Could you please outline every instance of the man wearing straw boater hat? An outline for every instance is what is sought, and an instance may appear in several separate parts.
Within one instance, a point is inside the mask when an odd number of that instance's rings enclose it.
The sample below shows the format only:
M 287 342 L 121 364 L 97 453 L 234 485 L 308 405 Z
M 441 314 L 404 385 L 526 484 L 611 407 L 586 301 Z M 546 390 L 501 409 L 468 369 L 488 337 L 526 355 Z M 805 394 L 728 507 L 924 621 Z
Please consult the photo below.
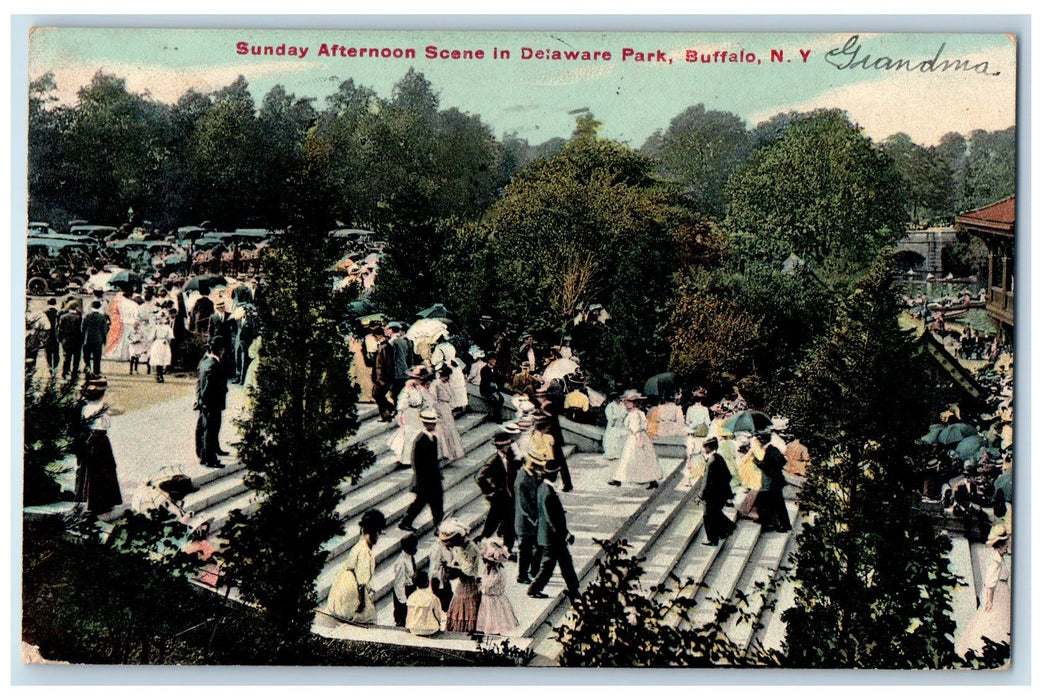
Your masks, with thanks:
M 514 483 L 521 466 L 513 453 L 513 437 L 509 432 L 502 431 L 497 433 L 493 441 L 497 452 L 489 458 L 479 471 L 476 480 L 488 503 L 488 514 L 480 537 L 487 538 L 497 531 L 507 550 L 512 550 L 514 541 Z
M 412 465 L 414 472 L 414 480 L 412 490 L 416 496 L 397 527 L 403 531 L 415 532 L 412 522 L 425 506 L 430 506 L 433 525 L 437 526 L 443 519 L 443 488 L 438 456 L 438 444 L 435 430 L 437 423 L 437 414 L 432 410 L 425 410 L 420 413 L 422 429 L 413 444 L 413 454 Z
M 519 540 L 518 575 L 517 579 L 519 583 L 529 584 L 537 573 L 541 557 L 541 553 L 538 544 L 538 524 L 539 520 L 538 491 L 541 480 L 541 471 L 550 459 L 550 453 L 542 451 L 534 444 L 526 456 L 522 469 L 518 473 L 514 483 L 514 531 Z
M 542 550 L 542 560 L 538 574 L 527 590 L 528 596 L 534 598 L 547 598 L 543 590 L 551 577 L 555 568 L 559 568 L 565 583 L 568 596 L 574 601 L 579 597 L 579 585 L 568 545 L 574 542 L 574 536 L 568 531 L 566 513 L 558 495 L 552 485 L 557 479 L 560 469 L 556 463 L 549 463 L 543 472 L 543 482 L 538 486 L 537 497 L 539 516 L 537 531 L 537 542 Z

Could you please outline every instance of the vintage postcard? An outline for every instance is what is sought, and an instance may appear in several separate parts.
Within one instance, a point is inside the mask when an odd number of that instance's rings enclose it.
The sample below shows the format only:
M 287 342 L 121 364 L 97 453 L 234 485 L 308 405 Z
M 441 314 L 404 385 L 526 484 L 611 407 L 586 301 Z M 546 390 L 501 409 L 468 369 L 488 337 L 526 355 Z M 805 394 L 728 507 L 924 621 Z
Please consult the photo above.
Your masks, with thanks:
M 1012 518 L 1018 36 L 996 33 L 609 33 L 34 27 L 29 38 L 21 641 L 26 664 L 624 667 L 1007 670 L 1019 660 L 1011 615 L 1012 561 L 1019 555 Z

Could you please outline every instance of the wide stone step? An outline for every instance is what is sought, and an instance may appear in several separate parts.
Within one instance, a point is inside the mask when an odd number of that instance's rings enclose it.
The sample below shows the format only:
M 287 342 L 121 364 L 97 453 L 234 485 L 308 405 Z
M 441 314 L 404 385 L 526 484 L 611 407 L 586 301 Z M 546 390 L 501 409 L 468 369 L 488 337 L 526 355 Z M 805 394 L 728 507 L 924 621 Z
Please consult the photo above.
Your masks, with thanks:
M 787 563 L 788 556 L 795 549 L 797 536 L 802 525 L 802 521 L 795 503 L 787 502 L 793 529 L 789 536 L 778 533 L 765 533 L 758 539 L 756 548 L 735 588 L 736 592 L 741 591 L 748 599 L 748 618 L 734 615 L 724 628 L 725 635 L 737 646 L 747 650 L 772 595 L 770 591 L 770 585 L 778 577 L 781 567 Z
M 481 510 L 485 501 L 473 478 L 484 462 L 492 453 L 495 447 L 487 443 L 443 470 L 443 505 L 446 518 L 454 517 L 469 506 Z M 378 565 L 389 561 L 389 566 L 393 566 L 393 559 L 399 553 L 401 539 L 408 534 L 393 525 L 399 521 L 415 498 L 410 489 L 412 478 L 410 474 L 383 500 L 373 505 L 384 514 L 389 525 L 373 553 Z M 332 553 L 316 583 L 319 602 L 323 604 L 345 558 L 360 537 L 360 514 L 345 525 L 345 534 L 325 545 Z M 419 537 L 431 531 L 433 526 L 429 509 L 425 508 L 413 524 Z M 491 424 L 483 426 L 491 429 L 490 437 L 499 428 Z
M 227 520 L 229 513 L 236 508 L 248 513 L 257 501 L 257 496 L 248 490 L 243 482 L 246 472 L 241 463 L 235 462 L 220 470 L 213 470 L 206 473 L 212 483 L 219 480 L 219 485 L 215 484 L 204 494 L 203 489 L 186 499 L 186 506 L 199 514 L 214 518 L 213 530 L 217 531 Z M 371 407 L 364 411 L 367 421 L 359 430 L 358 436 L 368 434 L 367 446 L 378 456 L 377 461 L 354 484 L 346 480 L 342 488 L 345 497 L 379 480 L 395 470 L 396 460 L 387 445 L 392 429 L 378 420 L 376 409 Z M 480 424 L 481 416 L 470 414 L 461 418 L 457 423 L 461 430 L 469 430 Z M 348 517 L 349 504 L 354 502 L 354 498 L 343 501 L 341 517 Z M 375 431 L 370 427 L 375 423 L 380 425 Z M 468 439 L 466 432 L 463 436 L 465 447 Z M 200 478 L 193 478 L 196 485 L 200 483 Z

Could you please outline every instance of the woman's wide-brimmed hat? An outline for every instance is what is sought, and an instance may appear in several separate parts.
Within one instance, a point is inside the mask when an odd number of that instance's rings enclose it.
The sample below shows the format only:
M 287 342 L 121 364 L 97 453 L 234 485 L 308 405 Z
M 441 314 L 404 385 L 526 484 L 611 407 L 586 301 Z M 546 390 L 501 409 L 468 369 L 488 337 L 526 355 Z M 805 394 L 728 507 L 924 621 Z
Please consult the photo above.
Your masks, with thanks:
M 626 401 L 636 401 L 646 399 L 646 396 L 642 395 L 637 391 L 633 389 L 631 389 L 624 392 L 620 397 L 621 400 Z
M 466 537 L 468 531 L 459 522 L 453 519 L 447 519 L 442 521 L 438 527 L 438 538 L 443 542 L 447 542 L 457 537 Z
M 422 379 L 428 377 L 428 372 L 425 366 L 418 365 L 413 367 L 408 370 L 408 376 L 412 378 Z
M 509 558 L 510 553 L 506 546 L 497 538 L 490 538 L 482 541 L 481 552 L 482 559 L 498 563 L 506 562 Z
M 995 547 L 996 545 L 1008 540 L 1010 536 L 1009 528 L 1003 523 L 998 523 L 992 527 L 989 533 L 987 541 L 987 546 L 991 547 Z

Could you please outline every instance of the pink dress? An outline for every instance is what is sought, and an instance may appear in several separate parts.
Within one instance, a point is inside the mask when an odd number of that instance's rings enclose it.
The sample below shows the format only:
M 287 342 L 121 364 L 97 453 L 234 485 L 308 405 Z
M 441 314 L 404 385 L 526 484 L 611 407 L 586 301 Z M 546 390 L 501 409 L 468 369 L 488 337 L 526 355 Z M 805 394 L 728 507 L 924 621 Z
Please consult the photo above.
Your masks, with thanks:
M 506 634 L 514 630 L 519 624 L 511 604 L 505 593 L 505 582 L 502 566 L 496 566 L 490 569 L 487 566 L 481 582 L 481 600 L 477 618 L 477 631 L 487 634 Z

